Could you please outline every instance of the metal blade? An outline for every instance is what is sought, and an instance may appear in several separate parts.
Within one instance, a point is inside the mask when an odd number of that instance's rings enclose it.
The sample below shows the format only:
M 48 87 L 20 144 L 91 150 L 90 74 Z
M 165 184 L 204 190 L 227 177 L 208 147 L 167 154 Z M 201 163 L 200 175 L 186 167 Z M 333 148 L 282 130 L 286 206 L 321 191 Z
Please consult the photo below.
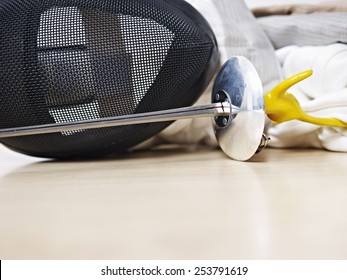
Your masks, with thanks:
M 230 105 L 227 101 L 223 103 L 215 103 L 207 105 L 195 106 L 159 111 L 120 116 L 98 119 L 72 122 L 48 124 L 13 128 L 0 129 L 0 138 L 5 138 L 23 136 L 53 133 L 75 130 L 80 130 L 100 128 L 121 126 L 160 122 L 173 121 L 183 119 L 220 116 L 229 116 L 231 112 L 236 114 L 239 110 Z

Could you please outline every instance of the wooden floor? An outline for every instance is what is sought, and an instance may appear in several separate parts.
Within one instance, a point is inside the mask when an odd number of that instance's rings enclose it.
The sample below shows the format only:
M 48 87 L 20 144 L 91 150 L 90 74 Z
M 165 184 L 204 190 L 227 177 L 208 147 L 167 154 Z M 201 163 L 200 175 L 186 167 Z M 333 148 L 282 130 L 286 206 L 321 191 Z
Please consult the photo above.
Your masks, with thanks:
M 252 162 L 238 162 L 228 159 L 220 151 L 200 150 L 171 147 L 154 151 L 129 154 L 113 159 L 84 162 L 59 162 L 34 159 L 9 152 L 0 146 L 0 259 L 347 259 L 347 155 L 315 150 L 266 150 Z

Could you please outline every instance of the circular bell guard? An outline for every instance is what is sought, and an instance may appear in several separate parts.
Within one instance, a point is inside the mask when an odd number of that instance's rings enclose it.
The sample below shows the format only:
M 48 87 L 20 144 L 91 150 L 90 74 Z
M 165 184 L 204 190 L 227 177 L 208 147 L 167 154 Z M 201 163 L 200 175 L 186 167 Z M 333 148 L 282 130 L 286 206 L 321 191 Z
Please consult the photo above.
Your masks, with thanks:
M 232 159 L 243 161 L 250 159 L 258 150 L 260 146 L 267 143 L 262 143 L 265 124 L 265 113 L 263 91 L 262 83 L 256 70 L 250 61 L 244 57 L 237 56 L 232 58 L 226 62 L 216 78 L 212 94 L 212 102 L 228 102 L 231 106 L 230 117 L 217 117 L 215 123 L 215 131 L 218 142 L 222 150 Z M 233 113 L 233 108 L 237 109 L 238 113 Z

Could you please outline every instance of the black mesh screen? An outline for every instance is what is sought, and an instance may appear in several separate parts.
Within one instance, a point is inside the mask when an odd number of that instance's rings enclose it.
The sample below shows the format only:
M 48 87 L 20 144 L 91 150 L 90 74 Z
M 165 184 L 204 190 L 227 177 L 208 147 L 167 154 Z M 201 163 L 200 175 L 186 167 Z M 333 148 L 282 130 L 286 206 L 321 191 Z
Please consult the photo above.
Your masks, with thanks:
M 188 4 L 180 0 L 167 1 L 161 0 L 49 0 L 42 1 L 32 0 L 1 0 L 0 5 L 0 128 L 6 128 L 53 123 L 59 123 L 100 118 L 158 110 L 190 105 L 197 99 L 211 77 L 216 62 L 217 52 L 213 34 L 205 20 Z M 168 125 L 168 123 L 158 123 L 132 126 L 74 131 L 50 134 L 2 139 L 2 143 L 16 151 L 37 156 L 58 158 L 103 155 L 107 153 L 121 151 L 139 143 L 157 133 Z

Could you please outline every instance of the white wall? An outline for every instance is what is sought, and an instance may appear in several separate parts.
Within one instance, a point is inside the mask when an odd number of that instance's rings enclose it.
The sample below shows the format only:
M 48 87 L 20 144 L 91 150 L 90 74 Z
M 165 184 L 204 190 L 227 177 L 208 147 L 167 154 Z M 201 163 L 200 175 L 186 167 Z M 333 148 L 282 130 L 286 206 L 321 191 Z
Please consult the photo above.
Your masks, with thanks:
M 246 3 L 250 8 L 254 7 L 267 6 L 275 5 L 292 4 L 314 4 L 323 2 L 329 2 L 329 0 L 286 0 L 244 0 Z

